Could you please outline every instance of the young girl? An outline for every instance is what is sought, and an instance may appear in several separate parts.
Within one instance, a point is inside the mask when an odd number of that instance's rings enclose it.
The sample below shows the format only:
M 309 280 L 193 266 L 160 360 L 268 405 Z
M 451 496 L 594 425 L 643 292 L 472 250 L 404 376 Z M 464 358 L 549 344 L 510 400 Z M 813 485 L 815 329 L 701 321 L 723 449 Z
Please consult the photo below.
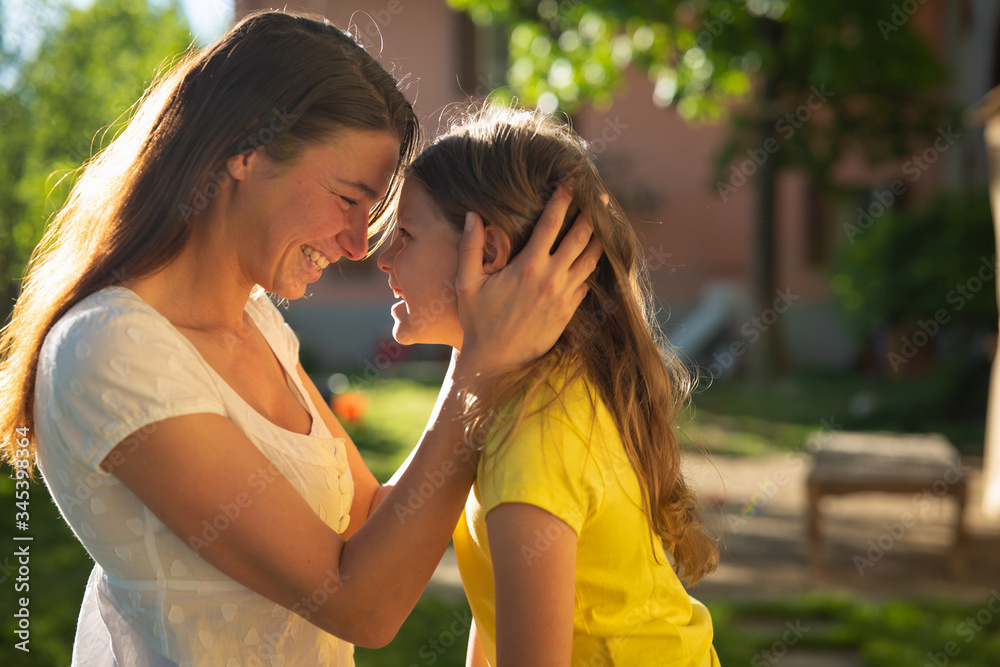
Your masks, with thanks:
M 469 644 L 469 666 L 717 665 L 708 610 L 687 594 L 678 577 L 694 583 L 714 569 L 719 556 L 714 542 L 703 532 L 695 499 L 681 475 L 675 417 L 689 394 L 689 376 L 667 347 L 653 319 L 638 240 L 620 208 L 603 194 L 607 191 L 582 140 L 569 129 L 536 113 L 490 108 L 463 121 L 423 151 L 410 167 L 402 190 L 395 239 L 378 259 L 396 296 L 394 336 L 401 343 L 443 343 L 461 348 L 463 325 L 453 304 L 459 241 L 466 211 L 481 212 L 486 232 L 485 272 L 499 271 L 522 250 L 547 200 L 573 196 L 563 227 L 568 227 L 581 209 L 589 211 L 604 252 L 584 300 L 554 349 L 536 361 L 493 376 L 490 397 L 473 405 L 467 420 L 470 439 L 485 444 L 476 482 L 454 536 L 458 562 L 475 621 Z

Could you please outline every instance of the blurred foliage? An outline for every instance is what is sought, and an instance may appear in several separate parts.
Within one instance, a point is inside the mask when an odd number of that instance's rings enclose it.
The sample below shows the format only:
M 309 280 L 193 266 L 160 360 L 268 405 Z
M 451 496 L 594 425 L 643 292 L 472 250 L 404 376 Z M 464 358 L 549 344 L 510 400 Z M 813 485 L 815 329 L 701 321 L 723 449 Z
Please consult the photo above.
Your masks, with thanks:
M 0 555 L 0 643 L 0 664 L 22 667 L 47 667 L 70 664 L 73 639 L 84 591 L 93 563 L 51 500 L 47 487 L 40 481 L 31 484 L 28 509 L 30 517 L 28 533 L 14 530 L 15 485 L 12 469 L 6 465 L 0 465 L 0 504 L 6 511 L 0 525 L 0 540 L 6 547 Z M 19 620 L 13 617 L 20 597 L 30 598 L 30 652 L 26 653 L 15 648 L 14 643 L 21 641 L 15 633 Z M 29 571 L 26 576 L 20 572 L 15 545 L 25 544 L 13 541 L 14 535 L 31 535 Z M 15 590 L 17 584 L 29 586 L 27 590 Z M 16 577 L 24 577 L 26 581 L 16 582 Z
M 67 3 L 44 1 L 20 11 L 32 14 L 31 28 L 42 32 L 36 55 L 21 50 L 4 52 L 2 69 L 4 85 L 0 85 L 0 258 L 0 292 L 4 297 L 4 317 L 30 253 L 41 237 L 46 220 L 62 205 L 75 179 L 75 171 L 122 130 L 130 108 L 138 100 L 160 66 L 185 50 L 191 42 L 191 32 L 177 1 L 148 3 L 144 0 L 98 0 L 84 10 Z
M 784 452 L 802 452 L 810 435 L 829 429 L 853 431 L 881 431 L 901 433 L 942 433 L 963 454 L 982 456 L 985 439 L 985 398 L 989 367 L 986 363 L 982 376 L 977 378 L 968 373 L 956 374 L 956 368 L 946 367 L 900 382 L 893 376 L 820 372 L 794 374 L 772 383 L 762 384 L 740 378 L 701 387 L 693 397 L 693 407 L 684 417 L 682 432 L 685 444 L 718 455 L 740 455 L 763 456 Z
M 850 226 L 850 237 L 835 265 L 832 286 L 848 324 L 859 337 L 866 337 L 881 329 L 896 327 L 915 327 L 919 321 L 932 321 L 938 311 L 945 310 L 949 325 L 954 321 L 973 327 L 996 327 L 997 315 L 995 280 L 996 254 L 992 219 L 988 193 L 984 190 L 939 195 L 921 208 L 911 211 L 890 209 L 883 214 Z
M 502 23 L 509 27 L 509 86 L 522 103 L 571 112 L 587 101 L 605 108 L 622 85 L 624 69 L 634 65 L 654 83 L 653 101 L 660 107 L 673 106 L 685 119 L 716 121 L 732 110 L 731 139 L 719 156 L 719 173 L 771 137 L 780 143 L 779 164 L 806 169 L 815 183 L 827 184 L 831 166 L 847 151 L 858 150 L 873 163 L 903 157 L 945 123 L 949 116 L 938 95 L 948 73 L 895 0 L 842 0 L 831 4 L 797 0 L 588 0 L 448 0 L 452 7 L 468 12 L 476 24 Z M 772 81 L 755 104 L 734 104 L 750 100 L 752 90 L 767 79 Z

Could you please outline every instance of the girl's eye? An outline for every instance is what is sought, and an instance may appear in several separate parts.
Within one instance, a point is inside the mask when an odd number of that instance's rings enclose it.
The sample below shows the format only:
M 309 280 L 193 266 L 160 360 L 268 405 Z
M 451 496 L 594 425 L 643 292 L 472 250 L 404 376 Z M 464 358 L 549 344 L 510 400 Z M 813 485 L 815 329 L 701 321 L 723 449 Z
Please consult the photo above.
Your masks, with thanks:
M 400 238 L 410 238 L 411 236 L 408 231 L 398 226 L 397 231 L 397 236 Z

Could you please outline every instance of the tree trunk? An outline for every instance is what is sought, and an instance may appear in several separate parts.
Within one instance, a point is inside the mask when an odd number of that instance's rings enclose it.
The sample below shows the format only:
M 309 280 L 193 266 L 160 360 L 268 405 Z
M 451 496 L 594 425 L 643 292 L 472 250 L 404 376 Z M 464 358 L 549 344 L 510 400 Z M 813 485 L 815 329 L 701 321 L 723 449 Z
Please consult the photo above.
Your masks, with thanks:
M 757 207 L 756 211 L 757 225 L 753 294 L 755 307 L 754 316 L 761 317 L 766 310 L 771 308 L 776 296 L 776 256 L 775 237 L 777 206 L 777 173 L 780 166 L 780 151 L 769 154 L 756 173 Z M 755 345 L 748 347 L 749 374 L 751 381 L 759 384 L 770 381 L 781 368 L 782 351 L 779 320 L 761 332 L 761 337 Z M 769 138 L 775 130 L 777 85 L 781 75 L 780 57 L 776 57 L 774 67 L 768 68 L 762 92 L 759 137 L 761 145 Z M 761 36 L 771 47 L 771 52 L 778 56 L 781 24 L 768 19 L 761 19 L 759 26 Z
M 986 422 L 986 429 L 984 449 L 984 476 L 983 511 L 986 516 L 993 519 L 1000 519 L 1000 368 L 994 359 L 991 376 Z M 1000 113 L 996 113 L 987 121 L 985 135 L 990 185 L 989 189 L 998 251 L 1000 251 Z M 997 283 L 998 297 L 1000 303 L 1000 279 Z

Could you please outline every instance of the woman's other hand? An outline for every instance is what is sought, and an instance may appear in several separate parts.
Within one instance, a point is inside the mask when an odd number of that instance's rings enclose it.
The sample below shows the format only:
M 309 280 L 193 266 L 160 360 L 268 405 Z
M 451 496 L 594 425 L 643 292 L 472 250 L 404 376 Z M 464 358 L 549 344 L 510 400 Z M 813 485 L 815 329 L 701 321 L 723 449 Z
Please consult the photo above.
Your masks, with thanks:
M 462 355 L 476 372 L 487 373 L 528 362 L 542 356 L 555 344 L 589 289 L 585 283 L 595 268 L 602 253 L 586 211 L 580 214 L 554 253 L 549 254 L 573 197 L 565 186 L 558 186 L 548 203 L 527 244 L 505 267 L 494 273 L 488 273 L 483 266 L 485 235 L 482 221 L 477 214 L 469 213 L 460 247 L 457 286 L 460 318 L 464 332 Z

